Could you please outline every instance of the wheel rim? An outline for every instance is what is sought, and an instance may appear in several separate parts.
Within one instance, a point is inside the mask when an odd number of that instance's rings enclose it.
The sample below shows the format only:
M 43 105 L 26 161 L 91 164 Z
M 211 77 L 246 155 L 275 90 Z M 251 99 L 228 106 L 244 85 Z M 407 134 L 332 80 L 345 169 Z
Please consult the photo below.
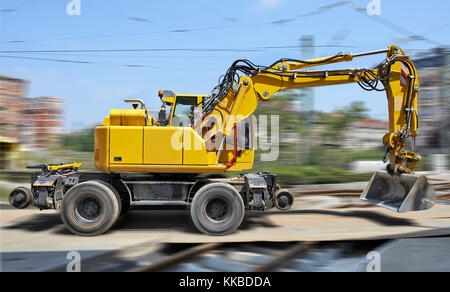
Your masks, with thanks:
M 230 207 L 228 201 L 222 198 L 214 198 L 209 201 L 206 206 L 206 214 L 208 218 L 214 221 L 218 221 L 218 222 L 226 220 L 230 215 Z
M 25 202 L 26 198 L 25 194 L 22 192 L 17 192 L 10 198 L 10 202 L 14 207 L 18 208 L 22 206 Z
M 23 190 L 15 190 L 10 194 L 9 199 L 10 204 L 16 208 L 20 209 L 28 207 L 28 206 L 31 202 L 31 197 Z
M 285 195 L 283 195 L 278 198 L 278 204 L 281 208 L 285 208 L 289 205 L 289 201 L 290 201 L 288 197 Z
M 96 198 L 92 197 L 89 197 L 78 200 L 74 206 L 74 214 L 76 219 L 81 223 L 91 223 L 96 221 L 102 216 L 103 210 L 101 203 Z

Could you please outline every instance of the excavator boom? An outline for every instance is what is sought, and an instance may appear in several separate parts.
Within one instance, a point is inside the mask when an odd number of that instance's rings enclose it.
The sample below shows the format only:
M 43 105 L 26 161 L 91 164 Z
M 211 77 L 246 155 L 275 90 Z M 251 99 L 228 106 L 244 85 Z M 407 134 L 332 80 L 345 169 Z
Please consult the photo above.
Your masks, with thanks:
M 203 119 L 214 119 L 220 121 L 223 116 L 222 128 L 216 127 L 216 132 L 222 132 L 224 136 L 229 136 L 232 132 L 234 125 L 249 117 L 257 108 L 259 101 L 266 102 L 276 93 L 285 90 L 354 83 L 358 83 L 365 91 L 386 91 L 389 114 L 389 132 L 383 139 L 387 155 L 389 157 L 392 173 L 411 173 L 421 156 L 412 149 L 406 149 L 406 142 L 409 138 L 413 142 L 418 133 L 418 121 L 417 98 L 419 87 L 418 75 L 411 60 L 402 50 L 395 46 L 390 46 L 389 50 L 382 50 L 354 55 L 350 53 L 341 53 L 334 56 L 304 61 L 289 59 L 282 59 L 267 67 L 256 66 L 246 60 L 237 60 L 227 72 L 221 84 L 216 88 L 217 90 L 204 101 L 203 114 Z M 358 57 L 362 57 L 375 54 L 387 54 L 386 58 L 374 69 L 321 70 L 307 71 L 301 69 L 341 62 L 349 62 Z M 238 71 L 244 72 L 245 76 L 234 82 L 234 77 Z M 210 136 L 217 134 L 212 132 Z

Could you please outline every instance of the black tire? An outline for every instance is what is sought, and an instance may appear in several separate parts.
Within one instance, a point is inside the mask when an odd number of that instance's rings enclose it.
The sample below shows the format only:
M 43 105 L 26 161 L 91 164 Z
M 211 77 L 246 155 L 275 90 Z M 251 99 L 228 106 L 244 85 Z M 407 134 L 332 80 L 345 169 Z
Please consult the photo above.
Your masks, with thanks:
M 104 185 L 113 191 L 118 201 L 119 205 L 119 214 L 113 225 L 110 229 L 118 227 L 124 220 L 128 212 L 130 204 L 129 203 L 129 199 L 124 200 L 114 186 L 110 184 L 103 181 L 95 181 Z
M 83 236 L 94 236 L 102 234 L 109 230 L 115 223 L 121 211 L 121 205 L 120 198 L 116 190 L 110 185 L 101 181 L 88 181 L 77 185 L 73 187 L 67 192 L 62 201 L 60 211 L 60 216 L 64 224 L 72 233 Z
M 31 203 L 32 205 L 33 197 L 32 193 L 28 188 L 22 187 L 18 187 L 11 192 L 9 196 L 9 201 L 12 206 L 18 209 L 23 209 L 27 208 Z
M 235 231 L 242 223 L 245 213 L 243 200 L 241 196 L 231 185 L 224 183 L 211 183 L 201 188 L 194 196 L 190 209 L 192 221 L 199 231 L 206 234 L 219 236 L 229 234 Z
M 94 181 L 102 184 L 105 186 L 113 192 L 118 201 L 119 207 L 119 216 L 123 213 L 124 209 L 124 205 L 125 205 L 119 193 L 114 186 L 106 182 L 98 180 L 99 181 Z

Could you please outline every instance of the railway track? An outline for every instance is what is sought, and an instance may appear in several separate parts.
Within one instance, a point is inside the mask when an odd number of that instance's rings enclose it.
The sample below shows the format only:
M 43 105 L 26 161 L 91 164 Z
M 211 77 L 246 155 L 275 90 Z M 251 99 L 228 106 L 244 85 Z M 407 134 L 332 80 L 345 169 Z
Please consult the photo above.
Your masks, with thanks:
M 282 271 L 360 271 L 366 262 L 366 254 L 387 241 L 355 241 L 353 242 L 268 242 L 191 244 L 171 243 L 157 243 L 128 248 L 124 250 L 112 251 L 97 257 L 83 260 L 82 271 L 116 271 L 139 272 L 167 271 L 172 272 L 259 272 Z M 297 197 L 308 196 L 335 196 L 343 199 L 359 197 L 363 189 L 320 189 L 299 191 L 295 193 Z M 450 188 L 450 182 L 433 184 L 440 200 L 450 200 L 450 193 L 446 193 Z M 353 200 L 342 200 L 342 204 L 334 208 L 342 208 L 365 207 L 360 203 L 353 203 Z M 66 271 L 64 266 L 52 271 Z
M 363 191 L 363 189 L 320 189 L 322 190 L 317 190 L 295 191 L 293 192 L 296 197 L 301 197 L 306 196 L 310 197 L 319 196 L 327 196 L 347 198 L 354 198 L 359 197 Z M 450 183 L 439 183 L 437 184 L 432 184 L 434 187 L 434 189 L 437 193 L 437 200 L 450 200 L 450 192 L 444 193 L 444 191 L 450 190 Z
M 377 241 L 359 242 L 359 246 L 355 250 L 354 243 L 323 243 L 315 242 L 263 243 L 238 244 L 208 243 L 196 245 L 162 257 L 153 262 L 127 270 L 131 272 L 147 272 L 164 271 L 183 272 L 192 271 L 231 272 L 260 272 L 283 271 L 319 271 L 327 269 L 325 264 L 328 259 L 328 269 L 333 270 L 351 269 L 356 270 L 361 269 L 361 264 L 367 251 L 385 242 Z M 309 196 L 333 196 L 345 198 L 359 197 L 363 190 L 359 189 L 325 189 L 321 190 L 300 191 L 295 193 L 296 197 Z M 438 194 L 437 200 L 450 200 L 450 193 L 441 193 L 450 189 L 450 183 L 433 184 L 435 190 Z M 335 208 L 344 208 L 361 207 L 361 204 L 344 204 Z M 313 261 L 311 257 L 316 257 L 316 262 L 324 264 L 320 267 L 311 266 Z M 341 256 L 348 252 L 353 253 L 356 257 Z M 320 260 L 320 253 L 326 260 Z
M 223 244 L 219 243 L 201 244 L 186 248 L 178 244 L 169 244 L 161 249 L 166 250 L 180 249 L 180 251 L 164 256 L 160 259 L 150 263 L 146 263 L 142 260 L 137 262 L 137 267 L 124 270 L 128 272 L 253 272 L 274 272 L 315 271 L 363 271 L 366 264 L 366 254 L 387 241 L 367 241 L 365 242 L 332 242 L 322 243 L 316 242 L 252 243 L 229 243 Z M 152 256 L 147 254 L 143 258 Z
M 223 244 L 220 243 L 206 243 L 197 245 L 168 256 L 162 259 L 156 261 L 152 263 L 147 266 L 139 267 L 129 270 L 129 272 L 155 272 L 162 271 L 176 265 L 188 260 L 192 259 L 201 255 L 212 251 L 218 248 Z
M 259 248 L 259 253 L 251 252 L 246 252 L 230 251 L 236 253 L 232 255 L 228 254 L 228 259 L 218 260 L 216 267 L 212 267 L 210 264 L 205 267 L 206 271 L 214 268 L 213 271 L 223 271 L 224 266 L 230 265 L 229 260 L 236 260 L 235 265 L 241 265 L 242 272 L 242 261 L 236 261 L 237 258 L 245 254 L 247 258 L 260 259 L 253 262 L 247 262 L 248 268 L 247 272 L 269 272 L 277 269 L 279 266 L 284 265 L 290 260 L 312 249 L 318 242 L 300 242 L 291 244 L 287 250 L 274 255 L 269 255 L 267 250 L 264 254 Z M 207 243 L 194 246 L 168 256 L 152 263 L 146 266 L 139 267 L 128 270 L 128 272 L 153 272 L 177 270 L 181 267 L 188 265 L 203 258 L 203 260 L 213 257 L 218 254 L 229 252 L 229 245 L 218 243 Z M 227 262 L 229 264 L 223 264 Z

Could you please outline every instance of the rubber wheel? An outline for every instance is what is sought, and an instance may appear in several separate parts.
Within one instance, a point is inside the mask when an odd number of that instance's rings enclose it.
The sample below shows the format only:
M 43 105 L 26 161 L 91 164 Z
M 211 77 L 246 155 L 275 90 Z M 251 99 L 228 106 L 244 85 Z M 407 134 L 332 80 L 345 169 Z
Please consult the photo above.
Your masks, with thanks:
M 124 220 L 125 219 L 129 209 L 129 204 L 128 200 L 126 201 L 123 200 L 118 192 L 115 187 L 110 184 L 103 181 L 95 181 L 104 185 L 113 191 L 118 201 L 119 205 L 119 214 L 113 225 L 113 226 L 109 229 L 118 227 Z
M 64 197 L 61 203 L 60 216 L 64 224 L 72 233 L 83 236 L 94 236 L 102 234 L 109 230 L 115 223 L 121 211 L 121 205 L 120 198 L 116 190 L 110 185 L 101 181 L 88 181 L 77 185 L 71 188 Z
M 219 236 L 229 234 L 235 231 L 241 224 L 245 213 L 243 200 L 241 196 L 231 185 L 224 183 L 211 183 L 201 188 L 194 196 L 190 209 L 192 221 L 199 231 L 206 234 Z

